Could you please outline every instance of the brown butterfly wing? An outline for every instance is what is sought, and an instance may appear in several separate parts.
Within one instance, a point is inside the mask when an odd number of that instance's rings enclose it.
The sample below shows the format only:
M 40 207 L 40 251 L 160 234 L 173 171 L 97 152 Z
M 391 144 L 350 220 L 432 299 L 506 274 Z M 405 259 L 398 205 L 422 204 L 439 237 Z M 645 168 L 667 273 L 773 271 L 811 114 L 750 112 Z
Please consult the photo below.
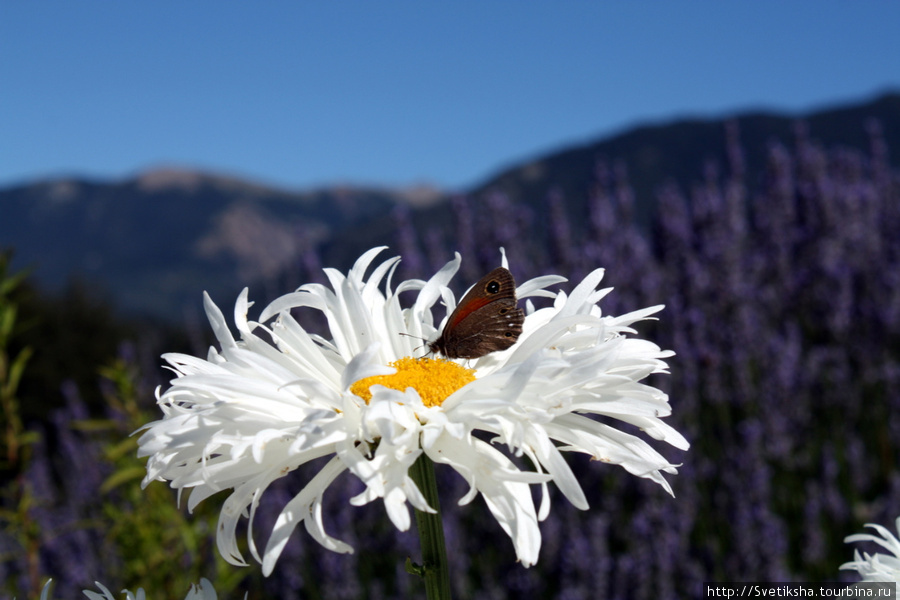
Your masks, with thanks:
M 433 353 L 439 352 L 449 358 L 477 358 L 492 352 L 507 349 L 515 343 L 522 331 L 524 312 L 516 307 L 515 282 L 511 273 L 506 268 L 497 268 L 486 275 L 465 295 L 449 318 L 440 337 L 429 346 Z
M 522 331 L 522 325 L 524 321 L 524 312 L 516 307 L 515 299 L 499 300 L 474 311 L 450 332 L 445 333 L 445 355 L 451 358 L 460 358 L 471 359 L 478 358 L 492 352 L 506 349 L 515 344 Z

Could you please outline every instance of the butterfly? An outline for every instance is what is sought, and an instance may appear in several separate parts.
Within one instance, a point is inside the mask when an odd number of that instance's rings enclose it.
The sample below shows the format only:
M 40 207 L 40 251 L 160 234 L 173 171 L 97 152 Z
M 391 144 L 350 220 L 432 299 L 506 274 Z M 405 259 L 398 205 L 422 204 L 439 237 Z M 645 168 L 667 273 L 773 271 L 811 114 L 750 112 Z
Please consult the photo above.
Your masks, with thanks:
M 522 326 L 525 318 L 524 311 L 517 308 L 516 287 L 513 276 L 508 269 L 500 267 L 493 270 L 476 283 L 462 299 L 450 316 L 439 337 L 429 345 L 430 352 L 439 353 L 449 358 L 475 359 L 492 352 L 506 349 L 515 344 L 522 331 Z

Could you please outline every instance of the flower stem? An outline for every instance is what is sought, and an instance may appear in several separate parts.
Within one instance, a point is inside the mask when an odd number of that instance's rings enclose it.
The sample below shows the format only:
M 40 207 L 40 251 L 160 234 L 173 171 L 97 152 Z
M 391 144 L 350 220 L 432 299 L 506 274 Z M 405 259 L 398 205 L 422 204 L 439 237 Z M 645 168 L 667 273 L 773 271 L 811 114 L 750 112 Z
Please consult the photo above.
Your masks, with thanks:
M 416 461 L 410 471 L 411 477 L 424 496 L 429 505 L 438 512 L 431 513 L 415 510 L 416 519 L 422 551 L 422 565 L 415 568 L 407 560 L 407 571 L 420 575 L 425 581 L 428 600 L 450 600 L 449 572 L 439 499 L 433 463 L 423 452 Z

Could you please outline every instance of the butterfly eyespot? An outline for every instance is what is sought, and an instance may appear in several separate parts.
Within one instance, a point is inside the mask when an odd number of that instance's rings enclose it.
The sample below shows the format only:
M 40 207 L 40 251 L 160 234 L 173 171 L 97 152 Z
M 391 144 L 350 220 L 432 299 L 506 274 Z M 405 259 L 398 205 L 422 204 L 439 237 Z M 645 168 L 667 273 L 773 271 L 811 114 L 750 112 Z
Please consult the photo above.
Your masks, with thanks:
M 512 332 L 505 332 L 504 335 L 506 337 L 512 337 Z
M 491 294 L 495 294 L 499 292 L 501 287 L 499 282 L 495 280 L 491 280 L 485 287 L 486 293 Z
M 501 308 L 498 313 L 498 314 L 503 315 L 509 312 L 509 309 L 505 308 Z

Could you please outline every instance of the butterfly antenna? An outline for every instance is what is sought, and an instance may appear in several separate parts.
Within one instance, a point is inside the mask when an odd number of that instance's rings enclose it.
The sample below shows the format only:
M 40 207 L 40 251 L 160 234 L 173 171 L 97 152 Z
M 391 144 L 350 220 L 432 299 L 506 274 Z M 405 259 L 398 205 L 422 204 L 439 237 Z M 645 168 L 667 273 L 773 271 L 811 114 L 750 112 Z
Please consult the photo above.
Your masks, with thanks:
M 428 339 L 402 332 L 400 332 L 399 335 L 414 338 L 424 342 L 422 345 L 417 347 L 412 350 L 415 352 L 419 349 L 428 345 Z

